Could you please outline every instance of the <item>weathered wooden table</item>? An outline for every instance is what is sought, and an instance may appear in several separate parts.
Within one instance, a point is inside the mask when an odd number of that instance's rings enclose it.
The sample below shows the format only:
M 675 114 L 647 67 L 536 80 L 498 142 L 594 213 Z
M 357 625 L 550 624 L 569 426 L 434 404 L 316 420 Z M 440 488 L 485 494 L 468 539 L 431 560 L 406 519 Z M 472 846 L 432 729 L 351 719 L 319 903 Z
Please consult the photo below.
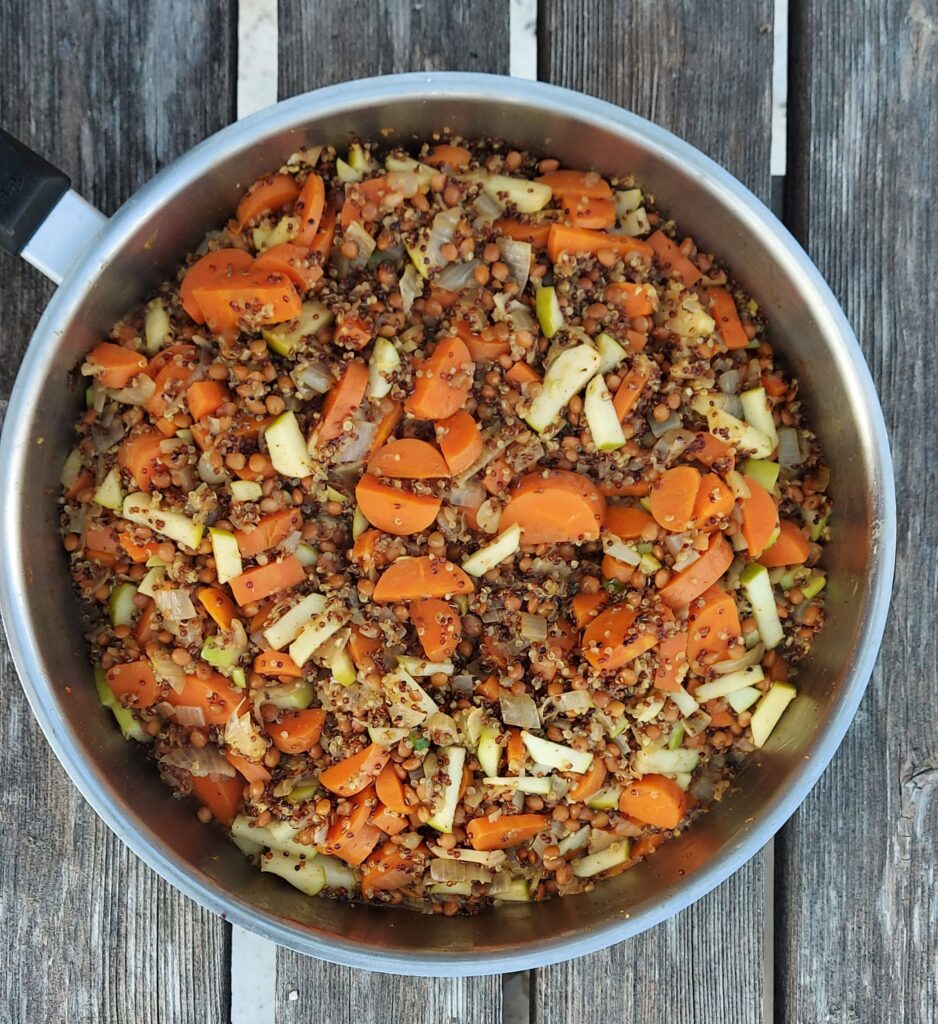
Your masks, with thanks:
M 878 671 L 846 742 L 806 804 L 766 850 L 715 892 L 676 919 L 605 953 L 508 979 L 409 980 L 347 970 L 271 948 L 269 973 L 260 954 L 250 975 L 229 968 L 243 937 L 171 889 L 121 845 L 86 806 L 53 758 L 27 708 L 5 647 L 0 648 L 0 694 L 2 1021 L 192 1024 L 377 1021 L 566 1024 L 571 1021 L 812 1022 L 912 1022 L 938 1020 L 938 698 L 934 609 L 938 585 L 938 490 L 934 456 L 925 457 L 936 427 L 938 293 L 928 256 L 938 236 L 938 203 L 933 195 L 938 157 L 938 7 L 933 0 L 790 0 L 723 0 L 461 0 L 320 0 L 305 3 L 276 0 L 137 0 L 1 0 L 0 10 L 0 123 L 68 171 L 76 187 L 104 211 L 112 211 L 162 166 L 251 107 L 343 79 L 405 70 L 464 69 L 535 76 L 609 99 L 659 122 L 704 149 L 778 209 L 830 281 L 859 335 L 884 400 L 899 482 L 899 556 L 894 606 Z M 5 260 L 0 311 L 0 408 L 4 409 L 22 351 L 52 288 L 30 268 Z M 252 1011 L 245 981 L 268 1006 Z

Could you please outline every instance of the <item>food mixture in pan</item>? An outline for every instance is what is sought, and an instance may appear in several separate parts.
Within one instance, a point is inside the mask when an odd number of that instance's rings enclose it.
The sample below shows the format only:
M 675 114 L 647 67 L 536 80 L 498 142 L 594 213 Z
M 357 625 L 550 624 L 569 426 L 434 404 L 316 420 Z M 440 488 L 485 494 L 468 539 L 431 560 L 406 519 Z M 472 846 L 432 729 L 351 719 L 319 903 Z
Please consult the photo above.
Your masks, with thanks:
M 210 235 L 150 301 L 129 313 L 86 358 L 87 400 L 63 474 L 62 530 L 75 586 L 84 602 L 97 691 L 126 737 L 147 745 L 162 777 L 206 824 L 217 820 L 250 859 L 307 893 L 422 908 L 446 915 L 581 891 L 642 861 L 725 794 L 741 761 L 766 743 L 796 692 L 790 678 L 822 623 L 820 555 L 829 517 L 828 474 L 793 382 L 777 364 L 759 307 L 724 267 L 656 209 L 651 183 L 565 168 L 498 142 L 452 140 L 389 152 L 371 144 L 305 149 L 245 190 L 230 223 Z

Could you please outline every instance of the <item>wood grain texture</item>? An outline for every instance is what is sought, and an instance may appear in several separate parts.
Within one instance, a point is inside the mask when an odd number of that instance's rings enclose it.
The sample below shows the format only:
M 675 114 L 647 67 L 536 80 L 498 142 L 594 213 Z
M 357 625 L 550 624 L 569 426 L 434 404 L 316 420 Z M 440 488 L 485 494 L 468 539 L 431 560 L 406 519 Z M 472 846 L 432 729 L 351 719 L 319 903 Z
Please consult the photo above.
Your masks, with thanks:
M 450 70 L 508 73 L 509 0 L 475 0 L 457 3 L 412 3 L 395 0 L 320 0 L 314 5 L 281 0 L 279 11 L 280 37 L 280 94 L 282 98 L 346 80 L 409 71 Z
M 885 408 L 898 482 L 899 550 L 892 610 L 878 667 L 859 714 L 833 764 L 777 842 L 780 893 L 776 931 L 778 1019 L 787 1022 L 934 1022 L 938 1003 L 938 685 L 938 646 L 932 622 L 938 579 L 934 554 L 938 541 L 935 459 L 922 432 L 933 425 L 938 362 L 933 336 L 938 298 L 926 267 L 938 232 L 938 211 L 933 200 L 938 141 L 934 128 L 934 104 L 938 89 L 938 9 L 926 0 L 869 3 L 842 1 L 797 4 L 792 29 L 790 152 L 787 220 L 838 295 L 859 336 Z
M 0 904 L 6 950 L 0 993 L 3 1020 L 16 1024 L 66 1020 L 80 1024 L 180 1024 L 224 1021 L 228 1012 L 228 927 L 166 885 L 113 837 L 76 792 L 48 748 L 22 696 L 5 643 L 0 648 L 0 776 L 7 780 L 0 795 L 0 860 L 3 876 Z M 109 213 L 162 166 L 232 118 L 234 86 L 230 73 L 233 43 L 231 7 L 220 2 L 191 5 L 183 0 L 128 6 L 118 0 L 56 0 L 37 5 L 11 0 L 0 5 L 0 124 L 69 173 L 76 189 Z M 0 399 L 3 411 L 23 351 L 53 287 L 25 264 L 4 258 L 4 297 L 0 307 Z
M 280 96 L 285 97 L 340 81 L 374 75 L 423 70 L 468 70 L 508 73 L 508 0 L 475 0 L 471 3 L 399 3 L 394 0 L 322 0 L 314 5 L 281 1 L 279 12 L 280 34 Z M 285 949 L 278 954 L 277 1024 L 290 1024 L 316 1018 L 324 1024 L 341 1024 L 362 1019 L 363 1008 L 373 1008 L 375 1019 L 433 1024 L 494 1024 L 502 1019 L 501 981 L 498 977 L 443 980 L 410 979 L 355 971 L 309 959 Z
M 542 0 L 539 30 L 539 78 L 605 98 L 667 127 L 711 155 L 767 201 L 770 187 L 772 4 L 766 0 L 744 5 L 727 5 L 710 0 L 667 3 Z M 773 906 L 765 897 L 771 872 L 763 852 L 714 892 L 670 922 L 603 953 L 535 972 L 532 1000 L 533 1018 L 539 1024 L 563 1024 L 577 1020 L 644 1021 L 667 1019 L 695 1021 L 718 1020 L 723 1024 L 753 1024 L 771 1013 L 771 971 L 763 971 L 764 958 L 772 953 L 766 945 L 763 923 Z

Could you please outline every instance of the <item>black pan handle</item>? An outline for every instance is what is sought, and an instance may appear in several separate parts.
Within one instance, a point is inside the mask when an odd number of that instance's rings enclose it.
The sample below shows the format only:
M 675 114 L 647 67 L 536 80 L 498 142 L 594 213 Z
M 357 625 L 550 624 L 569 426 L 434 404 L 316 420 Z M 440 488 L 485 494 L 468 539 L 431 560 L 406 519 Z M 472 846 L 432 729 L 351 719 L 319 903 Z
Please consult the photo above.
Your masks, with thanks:
M 14 255 L 19 255 L 62 197 L 70 189 L 70 178 L 5 131 L 0 128 L 0 248 Z

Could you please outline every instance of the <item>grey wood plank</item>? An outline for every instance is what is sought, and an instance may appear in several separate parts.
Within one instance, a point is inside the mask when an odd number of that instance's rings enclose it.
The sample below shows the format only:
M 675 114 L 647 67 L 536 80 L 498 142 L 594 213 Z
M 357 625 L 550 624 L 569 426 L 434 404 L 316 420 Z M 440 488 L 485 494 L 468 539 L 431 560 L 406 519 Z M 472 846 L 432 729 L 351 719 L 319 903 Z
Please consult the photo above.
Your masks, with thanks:
M 711 0 L 668 3 L 542 0 L 539 28 L 539 78 L 613 101 L 674 131 L 712 156 L 768 202 L 770 190 L 772 4 L 767 0 L 732 6 Z M 722 1024 L 752 1024 L 771 1011 L 771 971 L 763 970 L 768 950 L 763 923 L 772 910 L 771 898 L 765 900 L 772 869 L 764 851 L 721 887 L 672 921 L 606 952 L 535 972 L 532 1000 L 534 1019 L 541 1024 L 564 1024 L 572 1020 L 720 1020 Z
M 281 1 L 279 13 L 280 45 L 279 91 L 281 98 L 340 81 L 372 75 L 425 70 L 471 70 L 508 73 L 508 0 L 475 0 L 471 3 L 405 3 L 394 0 L 322 0 L 314 6 Z M 410 979 L 357 971 L 322 963 L 283 949 L 278 953 L 277 1024 L 304 1021 L 314 1016 L 325 1024 L 342 1024 L 361 1019 L 362 1008 L 373 1007 L 376 1019 L 441 1024 L 493 1024 L 501 1019 L 501 985 L 499 977 L 442 980 Z
M 7 782 L 0 794 L 0 862 L 3 874 L 0 907 L 7 950 L 0 995 L 4 1021 L 27 1024 L 38 1020 L 143 1024 L 222 1022 L 228 1015 L 228 926 L 172 890 L 116 840 L 79 796 L 47 747 L 20 690 L 4 641 L 0 645 L 0 772 Z M 233 118 L 233 7 L 219 1 L 194 5 L 182 0 L 128 6 L 118 0 L 56 0 L 38 5 L 6 0 L 0 6 L 0 124 L 68 172 L 76 188 L 105 211 L 112 211 L 160 167 Z M 53 287 L 27 265 L 4 259 L 4 297 L 0 307 L 0 409 L 4 410 L 18 362 Z
M 935 462 L 922 433 L 933 425 L 938 360 L 932 334 L 938 296 L 926 272 L 938 224 L 933 196 L 938 143 L 934 130 L 935 98 L 938 93 L 938 13 L 933 3 L 842 0 L 836 3 L 809 2 L 793 8 L 791 86 L 799 101 L 792 107 L 788 221 L 839 297 L 859 336 L 882 397 L 890 432 L 898 486 L 899 552 L 892 611 L 879 663 L 857 719 L 833 764 L 777 842 L 780 901 L 776 928 L 778 1020 L 788 1022 L 935 1021 L 938 1002 L 938 874 L 938 650 L 932 618 L 938 579 L 934 554 L 938 539 Z
M 411 3 L 398 0 L 320 0 L 314 5 L 281 0 L 279 7 L 280 55 L 279 80 L 281 98 L 349 79 L 409 71 L 452 70 L 507 73 L 509 64 L 508 41 L 509 0 L 474 0 L 457 3 Z

